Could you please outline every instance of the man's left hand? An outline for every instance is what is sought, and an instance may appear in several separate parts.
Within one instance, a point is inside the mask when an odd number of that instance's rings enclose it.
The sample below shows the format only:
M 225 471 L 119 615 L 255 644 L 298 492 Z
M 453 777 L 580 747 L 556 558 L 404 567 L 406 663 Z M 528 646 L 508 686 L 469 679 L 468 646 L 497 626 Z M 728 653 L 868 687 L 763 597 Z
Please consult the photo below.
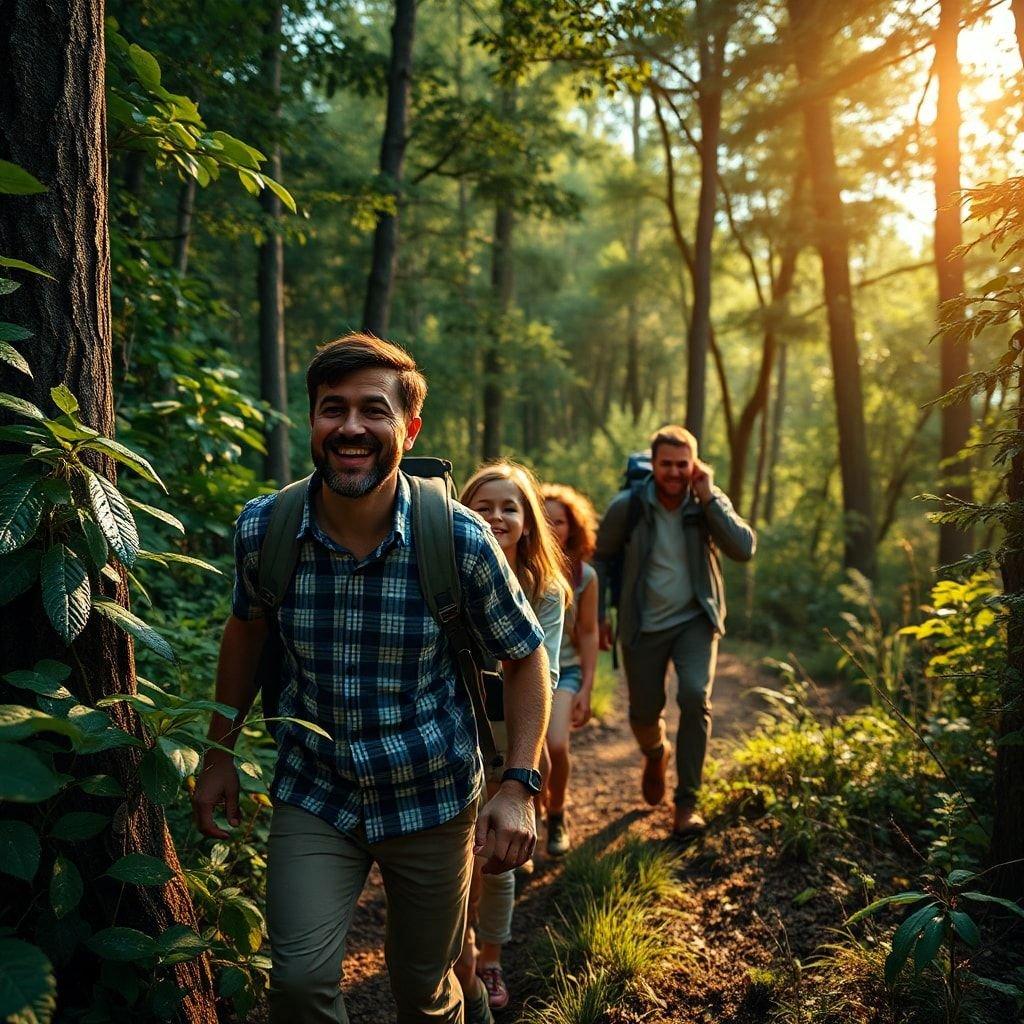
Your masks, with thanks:
M 698 460 L 694 464 L 691 480 L 691 484 L 696 495 L 703 505 L 713 500 L 713 469 L 708 465 Z
M 533 797 L 520 783 L 512 781 L 505 783 L 483 808 L 478 816 L 473 851 L 473 855 L 484 860 L 482 874 L 497 874 L 511 870 L 526 862 L 532 856 L 536 842 L 536 829 Z

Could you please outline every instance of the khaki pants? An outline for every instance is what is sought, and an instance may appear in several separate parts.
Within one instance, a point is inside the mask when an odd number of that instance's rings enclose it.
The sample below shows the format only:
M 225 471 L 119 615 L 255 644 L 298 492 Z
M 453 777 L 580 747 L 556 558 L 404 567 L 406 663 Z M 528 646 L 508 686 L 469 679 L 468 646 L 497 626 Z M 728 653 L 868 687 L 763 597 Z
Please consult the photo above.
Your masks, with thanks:
M 669 660 L 674 664 L 678 681 L 677 697 L 680 710 L 680 718 L 676 749 L 678 784 L 675 793 L 675 804 L 688 804 L 695 800 L 700 786 L 711 725 L 711 694 L 717 658 L 718 636 L 708 618 L 702 614 L 679 626 L 654 633 L 641 633 L 635 645 L 622 647 L 622 661 L 628 684 L 630 724 L 639 746 L 645 753 L 658 750 L 666 739 L 663 712 L 666 701 L 666 676 Z
M 361 830 L 356 837 L 340 832 L 318 817 L 295 806 L 279 803 L 274 806 L 268 853 L 268 923 L 272 960 L 269 999 L 271 1024 L 347 1024 L 348 1020 L 340 988 L 344 947 L 356 904 L 373 861 L 380 865 L 387 901 L 385 953 L 399 1024 L 463 1024 L 462 995 L 451 968 L 462 947 L 476 806 L 475 800 L 453 820 L 422 832 L 369 844 Z

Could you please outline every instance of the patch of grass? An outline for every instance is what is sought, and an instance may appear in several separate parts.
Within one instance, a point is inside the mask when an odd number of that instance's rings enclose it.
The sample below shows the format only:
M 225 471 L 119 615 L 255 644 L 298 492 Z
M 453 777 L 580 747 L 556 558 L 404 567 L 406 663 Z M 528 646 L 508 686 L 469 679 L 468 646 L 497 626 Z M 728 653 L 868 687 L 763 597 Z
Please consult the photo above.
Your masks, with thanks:
M 588 969 L 578 974 L 571 974 L 560 968 L 555 971 L 551 995 L 533 1008 L 528 1009 L 521 1019 L 524 1024 L 596 1024 L 604 1018 L 607 1010 L 621 1000 L 624 986 L 605 968 Z
M 634 835 L 629 835 L 618 850 L 599 856 L 585 846 L 576 849 L 566 858 L 562 882 L 568 904 L 587 896 L 595 898 L 637 896 L 650 904 L 668 901 L 679 893 L 681 887 L 675 876 L 678 865 L 678 855 L 656 846 Z

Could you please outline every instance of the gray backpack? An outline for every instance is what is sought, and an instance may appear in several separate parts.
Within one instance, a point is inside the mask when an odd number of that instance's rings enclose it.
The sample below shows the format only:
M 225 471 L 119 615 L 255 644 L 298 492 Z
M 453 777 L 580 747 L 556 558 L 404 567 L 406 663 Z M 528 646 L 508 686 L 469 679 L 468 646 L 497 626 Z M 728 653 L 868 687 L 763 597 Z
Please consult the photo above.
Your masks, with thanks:
M 433 458 L 403 458 L 401 468 L 409 477 L 414 544 L 421 588 L 429 610 L 450 645 L 456 668 L 473 710 L 479 746 L 486 765 L 500 767 L 502 763 L 485 710 L 485 662 L 468 627 L 455 554 L 452 506 L 456 499 L 450 461 Z M 276 614 L 290 585 L 300 551 L 296 536 L 301 519 L 309 476 L 280 489 L 260 551 L 258 573 L 258 597 L 270 624 L 256 675 L 257 688 L 262 691 L 264 716 L 271 718 L 278 714 L 284 651 Z

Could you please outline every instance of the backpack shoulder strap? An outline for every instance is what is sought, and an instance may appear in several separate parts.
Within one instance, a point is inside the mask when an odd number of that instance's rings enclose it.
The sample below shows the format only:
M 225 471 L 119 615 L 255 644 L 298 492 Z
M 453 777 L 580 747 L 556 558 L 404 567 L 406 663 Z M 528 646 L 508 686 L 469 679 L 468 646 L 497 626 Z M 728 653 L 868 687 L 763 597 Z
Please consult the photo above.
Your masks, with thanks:
M 306 491 L 311 477 L 307 476 L 286 486 L 279 491 L 260 550 L 257 579 L 259 600 L 268 610 L 275 610 L 280 606 L 292 578 L 298 556 L 299 546 L 296 536 L 303 513 Z
M 646 484 L 646 480 L 631 485 L 626 529 L 623 542 L 623 547 L 628 543 L 643 513 L 643 491 Z
M 477 730 L 478 742 L 486 764 L 499 767 L 502 759 L 497 751 L 486 709 L 481 673 L 472 639 L 466 622 L 454 542 L 453 502 L 448 481 L 442 477 L 410 477 L 413 530 L 417 564 L 422 591 L 429 610 L 451 646 L 458 672 L 471 703 Z

